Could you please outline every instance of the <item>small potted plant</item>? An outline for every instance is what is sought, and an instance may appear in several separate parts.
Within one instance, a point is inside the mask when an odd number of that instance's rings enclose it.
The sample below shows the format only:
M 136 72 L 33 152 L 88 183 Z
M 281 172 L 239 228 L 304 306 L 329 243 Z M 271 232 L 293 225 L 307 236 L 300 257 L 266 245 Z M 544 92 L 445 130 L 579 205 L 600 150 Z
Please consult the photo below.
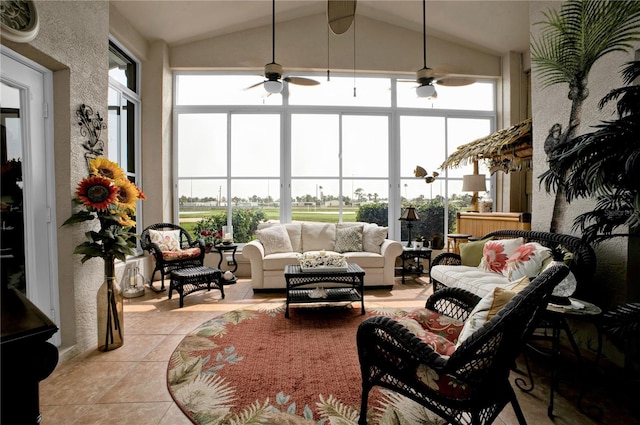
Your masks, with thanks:
M 425 239 L 423 235 L 419 234 L 418 234 L 415 239 L 414 247 L 417 248 L 423 248 Z

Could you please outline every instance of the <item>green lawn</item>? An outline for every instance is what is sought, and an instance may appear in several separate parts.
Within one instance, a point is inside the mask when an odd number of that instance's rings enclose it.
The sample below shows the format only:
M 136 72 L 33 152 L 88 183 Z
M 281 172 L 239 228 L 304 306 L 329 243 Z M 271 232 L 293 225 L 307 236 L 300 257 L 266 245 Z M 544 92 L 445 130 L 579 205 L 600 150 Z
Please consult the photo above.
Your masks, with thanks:
M 330 208 L 326 207 L 314 209 L 313 207 L 292 208 L 292 221 L 307 221 L 329 223 L 337 223 L 339 220 L 339 210 L 336 208 Z M 223 214 L 223 209 L 212 209 L 208 210 L 180 212 L 180 225 L 191 233 L 198 219 L 215 214 Z M 265 214 L 267 220 L 279 220 L 280 209 L 276 208 L 260 208 Z M 343 209 L 343 222 L 355 222 L 357 207 Z

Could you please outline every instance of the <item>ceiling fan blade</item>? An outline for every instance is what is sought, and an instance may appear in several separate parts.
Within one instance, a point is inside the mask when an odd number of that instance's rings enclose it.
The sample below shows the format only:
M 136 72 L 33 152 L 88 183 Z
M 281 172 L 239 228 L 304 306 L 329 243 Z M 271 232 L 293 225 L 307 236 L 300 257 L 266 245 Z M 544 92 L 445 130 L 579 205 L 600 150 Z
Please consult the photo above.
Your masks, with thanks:
M 437 79 L 435 82 L 436 84 L 441 86 L 456 87 L 469 85 L 475 83 L 476 81 L 475 79 L 467 77 L 444 77 L 446 78 Z
M 284 80 L 292 84 L 307 86 L 312 86 L 320 84 L 318 81 L 311 79 L 303 77 L 285 77 Z
M 245 88 L 244 90 L 248 90 L 264 84 L 264 82 L 262 81 L 257 83 L 256 83 L 250 86 Z

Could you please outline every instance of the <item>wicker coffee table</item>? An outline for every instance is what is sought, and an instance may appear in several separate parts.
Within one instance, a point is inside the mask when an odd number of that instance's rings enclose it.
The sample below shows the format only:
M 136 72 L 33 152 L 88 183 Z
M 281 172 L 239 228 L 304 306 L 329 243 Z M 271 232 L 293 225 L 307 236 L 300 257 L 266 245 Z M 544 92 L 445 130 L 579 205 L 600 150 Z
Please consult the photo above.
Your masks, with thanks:
M 347 270 L 331 271 L 324 271 L 320 270 L 316 271 L 302 271 L 299 265 L 289 265 L 285 266 L 286 293 L 286 304 L 285 317 L 289 319 L 289 305 L 292 303 L 317 303 L 340 302 L 361 302 L 361 314 L 365 314 L 364 301 L 364 277 L 365 273 L 359 265 L 355 264 L 349 264 Z M 317 283 L 333 283 L 342 285 L 338 287 L 330 287 L 323 285 L 326 292 L 326 297 L 320 298 L 315 298 L 311 296 L 315 288 L 309 286 Z

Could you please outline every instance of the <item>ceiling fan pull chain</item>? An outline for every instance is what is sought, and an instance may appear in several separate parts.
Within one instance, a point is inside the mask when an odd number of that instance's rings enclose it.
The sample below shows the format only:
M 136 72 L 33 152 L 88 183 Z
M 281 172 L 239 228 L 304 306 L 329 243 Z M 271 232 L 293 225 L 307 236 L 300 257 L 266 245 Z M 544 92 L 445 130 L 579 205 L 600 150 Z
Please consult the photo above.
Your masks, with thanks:
M 329 24 L 327 24 L 327 82 L 331 81 L 330 80 L 330 33 L 329 28 L 330 30 Z
M 356 95 L 356 23 L 355 16 L 354 14 L 353 21 L 353 73 L 353 83 L 354 81 L 353 96 L 355 99 Z

